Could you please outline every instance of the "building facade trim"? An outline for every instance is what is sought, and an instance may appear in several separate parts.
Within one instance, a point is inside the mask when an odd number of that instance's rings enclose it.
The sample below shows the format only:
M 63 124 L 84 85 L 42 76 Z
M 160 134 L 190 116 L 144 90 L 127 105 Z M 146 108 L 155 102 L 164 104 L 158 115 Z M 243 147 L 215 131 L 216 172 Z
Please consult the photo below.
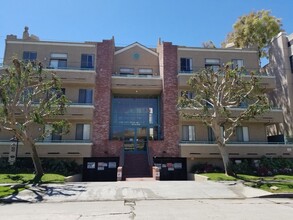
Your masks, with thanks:
M 36 45 L 43 45 L 60 46 L 65 46 L 82 47 L 86 47 L 95 48 L 95 45 L 82 43 L 71 43 L 55 42 L 32 42 L 16 41 L 8 41 L 5 43 L 10 44 L 19 44 Z
M 198 48 L 194 48 L 186 47 L 188 48 L 178 47 L 178 50 L 181 51 L 192 51 L 209 52 L 229 52 L 236 53 L 234 52 L 241 53 L 259 53 L 255 50 L 251 50 L 237 49 L 232 49 L 234 50 L 228 49 L 212 49 Z
M 126 46 L 126 47 L 115 52 L 114 55 L 120 54 L 121 53 L 134 47 L 137 46 L 146 51 L 156 56 L 158 56 L 158 55 L 157 53 L 142 45 L 136 42 L 128 46 Z

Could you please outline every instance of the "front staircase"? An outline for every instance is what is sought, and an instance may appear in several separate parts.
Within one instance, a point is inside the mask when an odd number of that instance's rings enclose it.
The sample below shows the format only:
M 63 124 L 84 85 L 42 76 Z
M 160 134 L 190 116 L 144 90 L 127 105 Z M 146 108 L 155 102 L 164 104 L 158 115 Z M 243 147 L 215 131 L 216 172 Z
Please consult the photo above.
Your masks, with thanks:
M 152 177 L 151 172 L 151 168 L 149 165 L 148 158 L 147 154 L 143 153 L 125 153 L 124 156 L 123 176 L 122 177 L 123 180 L 131 180 L 131 178 L 139 179 L 140 178 L 150 178 Z

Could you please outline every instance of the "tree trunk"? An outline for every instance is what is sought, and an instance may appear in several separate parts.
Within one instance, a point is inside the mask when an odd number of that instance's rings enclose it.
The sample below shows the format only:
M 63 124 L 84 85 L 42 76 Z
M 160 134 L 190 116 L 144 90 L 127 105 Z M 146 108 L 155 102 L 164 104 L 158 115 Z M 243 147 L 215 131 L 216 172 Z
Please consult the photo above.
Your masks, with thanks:
M 218 142 L 218 147 L 220 151 L 223 162 L 225 173 L 227 175 L 231 176 L 235 176 L 235 173 L 233 171 L 231 161 L 230 161 L 228 152 L 227 152 L 225 144 L 221 143 Z
M 35 143 L 34 143 L 30 141 L 29 141 L 26 143 L 30 146 L 32 155 L 31 155 L 33 162 L 35 170 L 35 176 L 33 181 L 36 182 L 40 182 L 41 178 L 44 174 L 43 167 L 42 169 L 41 161 L 38 155 L 36 148 Z

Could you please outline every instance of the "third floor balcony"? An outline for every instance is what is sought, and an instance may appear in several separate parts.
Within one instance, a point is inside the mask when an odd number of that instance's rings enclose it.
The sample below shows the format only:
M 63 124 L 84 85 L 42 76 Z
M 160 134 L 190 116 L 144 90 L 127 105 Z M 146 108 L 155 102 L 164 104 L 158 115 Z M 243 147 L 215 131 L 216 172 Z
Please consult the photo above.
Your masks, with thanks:
M 162 80 L 160 76 L 151 75 L 121 74 L 113 74 L 112 77 L 112 91 L 115 93 L 128 93 L 135 94 L 138 90 L 140 93 L 149 94 L 160 94 L 160 93 L 162 89 Z

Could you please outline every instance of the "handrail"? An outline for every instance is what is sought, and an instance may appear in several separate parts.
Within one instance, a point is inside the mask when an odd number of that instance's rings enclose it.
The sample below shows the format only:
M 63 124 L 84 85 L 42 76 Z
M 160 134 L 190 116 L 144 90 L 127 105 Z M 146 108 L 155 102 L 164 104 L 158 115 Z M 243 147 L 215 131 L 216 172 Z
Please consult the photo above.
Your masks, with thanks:
M 124 149 L 124 145 L 123 145 L 120 151 L 120 157 L 119 166 L 123 167 L 124 165 L 124 156 L 125 152 Z

